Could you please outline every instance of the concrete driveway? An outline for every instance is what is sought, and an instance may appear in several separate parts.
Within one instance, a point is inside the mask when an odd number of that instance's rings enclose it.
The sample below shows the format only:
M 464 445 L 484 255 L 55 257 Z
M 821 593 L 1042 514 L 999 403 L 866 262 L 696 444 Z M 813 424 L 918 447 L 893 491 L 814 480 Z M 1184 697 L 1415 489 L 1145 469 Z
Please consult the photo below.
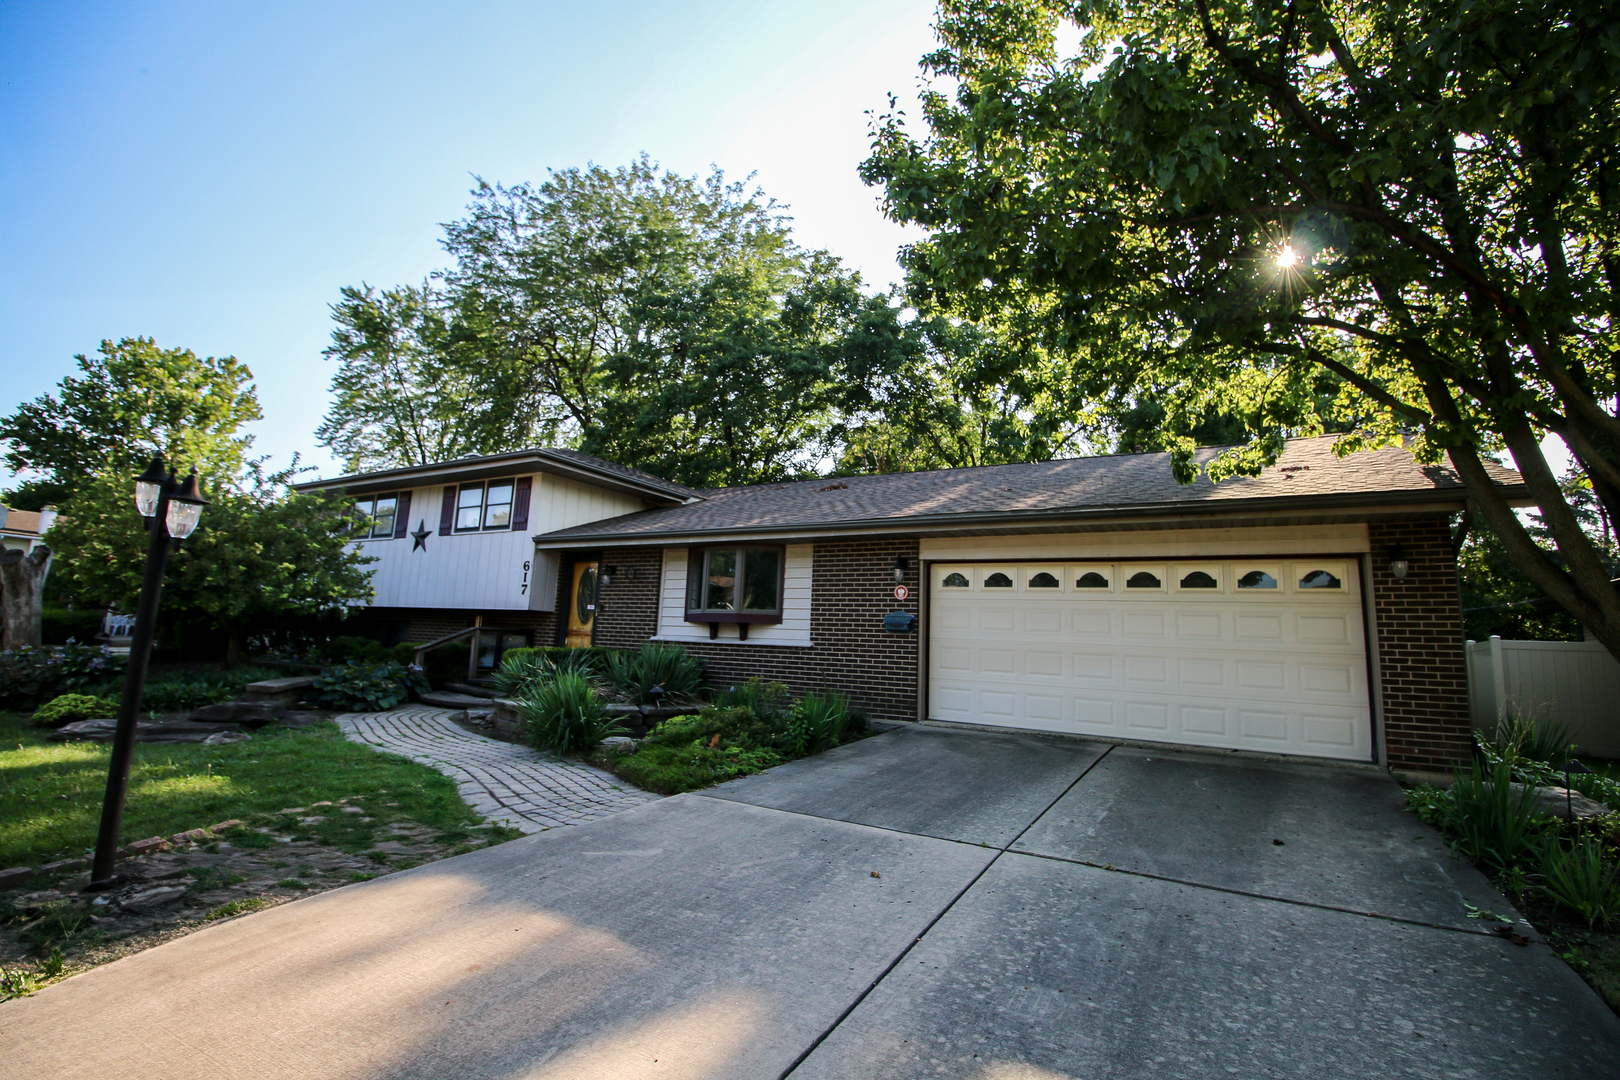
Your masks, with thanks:
M 1472 870 L 1454 868 L 1435 834 L 1404 812 L 1398 787 L 1373 772 L 1108 746 L 1032 736 L 910 727 L 699 794 L 660 801 L 587 826 L 549 832 L 221 924 L 0 1006 L 0 1077 L 577 1078 L 963 1078 L 969 1080 L 1142 1077 L 1614 1077 L 1620 1069 L 1620 1020 L 1542 944 L 1517 947 L 1465 917 L 1464 900 L 1503 911 L 1506 905 Z

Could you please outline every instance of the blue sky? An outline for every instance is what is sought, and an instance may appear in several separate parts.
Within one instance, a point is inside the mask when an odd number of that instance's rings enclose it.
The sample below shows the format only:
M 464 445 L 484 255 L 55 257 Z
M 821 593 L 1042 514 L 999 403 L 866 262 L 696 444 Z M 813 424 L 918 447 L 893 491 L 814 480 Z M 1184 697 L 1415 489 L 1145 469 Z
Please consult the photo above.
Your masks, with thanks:
M 328 473 L 334 465 L 311 435 L 327 404 L 329 305 L 344 284 L 414 282 L 444 263 L 438 224 L 462 215 L 473 174 L 508 183 L 543 178 L 548 167 L 625 163 L 642 151 L 683 173 L 706 172 L 712 162 L 738 178 L 752 171 L 768 193 L 791 206 L 800 242 L 833 250 L 877 285 L 899 278 L 893 255 L 908 234 L 883 218 L 854 170 L 866 151 L 866 109 L 883 109 L 889 91 L 908 101 L 918 82 L 917 60 L 934 45 L 929 0 L 773 0 L 769 3 L 0 3 L 0 413 L 47 391 L 103 338 L 151 335 L 162 345 L 242 358 L 255 373 L 266 419 L 253 427 L 257 450 L 284 464 L 295 451 Z

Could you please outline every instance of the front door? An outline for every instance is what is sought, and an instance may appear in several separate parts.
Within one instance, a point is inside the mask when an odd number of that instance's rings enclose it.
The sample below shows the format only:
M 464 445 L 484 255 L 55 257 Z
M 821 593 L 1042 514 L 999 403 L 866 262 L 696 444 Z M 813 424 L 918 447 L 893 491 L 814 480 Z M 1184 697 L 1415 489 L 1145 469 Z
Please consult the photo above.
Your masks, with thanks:
M 589 647 L 592 643 L 592 635 L 597 599 L 598 565 L 595 561 L 574 563 L 565 644 L 571 648 Z

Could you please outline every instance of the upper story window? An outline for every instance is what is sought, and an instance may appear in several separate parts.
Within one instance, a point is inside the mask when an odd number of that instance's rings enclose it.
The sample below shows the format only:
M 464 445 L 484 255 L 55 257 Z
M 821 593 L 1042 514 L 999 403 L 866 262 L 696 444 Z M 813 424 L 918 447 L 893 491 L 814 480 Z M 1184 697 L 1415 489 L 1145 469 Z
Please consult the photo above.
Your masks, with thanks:
M 460 485 L 457 491 L 455 531 L 460 532 L 511 528 L 514 484 L 511 479 Z
M 689 563 L 686 615 L 688 621 L 714 623 L 777 622 L 781 619 L 784 555 L 782 547 L 728 546 L 693 550 Z
M 358 498 L 355 503 L 356 511 L 369 522 L 369 526 L 362 526 L 358 534 L 360 538 L 390 538 L 394 535 L 399 498 L 395 493 Z

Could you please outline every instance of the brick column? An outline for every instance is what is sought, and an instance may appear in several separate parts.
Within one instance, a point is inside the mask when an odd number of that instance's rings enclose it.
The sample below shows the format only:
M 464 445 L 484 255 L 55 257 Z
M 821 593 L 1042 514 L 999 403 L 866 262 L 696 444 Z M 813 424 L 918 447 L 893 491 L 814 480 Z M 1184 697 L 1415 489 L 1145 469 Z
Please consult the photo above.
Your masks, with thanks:
M 610 583 L 598 588 L 598 605 L 593 638 L 595 646 L 636 649 L 657 633 L 663 548 L 638 548 L 634 549 L 608 549 L 602 556 L 599 564 L 603 572 L 614 567 Z
M 1383 704 L 1381 720 L 1391 768 L 1445 772 L 1469 759 L 1472 742 L 1458 578 L 1447 517 L 1369 524 L 1373 600 Z M 1405 581 L 1396 581 L 1389 569 L 1388 549 L 1398 543 L 1406 549 L 1411 568 Z

